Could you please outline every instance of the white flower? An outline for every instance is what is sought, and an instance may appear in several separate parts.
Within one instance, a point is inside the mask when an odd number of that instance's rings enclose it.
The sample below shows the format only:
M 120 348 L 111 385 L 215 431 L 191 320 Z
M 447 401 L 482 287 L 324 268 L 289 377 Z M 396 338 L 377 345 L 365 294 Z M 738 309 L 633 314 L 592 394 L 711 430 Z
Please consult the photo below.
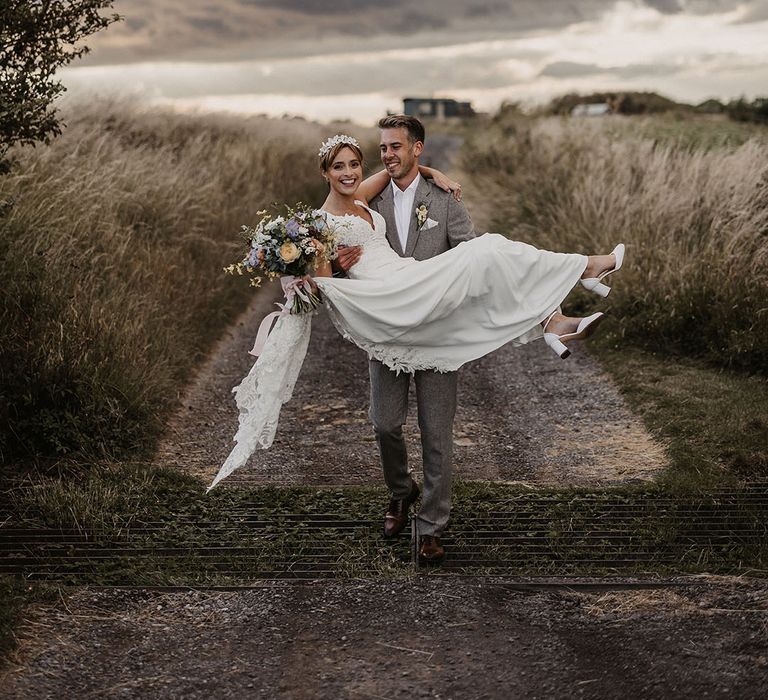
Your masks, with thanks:
M 421 203 L 416 209 L 416 216 L 417 220 L 418 228 L 421 228 L 427 220 L 428 216 L 428 209 L 425 203 Z

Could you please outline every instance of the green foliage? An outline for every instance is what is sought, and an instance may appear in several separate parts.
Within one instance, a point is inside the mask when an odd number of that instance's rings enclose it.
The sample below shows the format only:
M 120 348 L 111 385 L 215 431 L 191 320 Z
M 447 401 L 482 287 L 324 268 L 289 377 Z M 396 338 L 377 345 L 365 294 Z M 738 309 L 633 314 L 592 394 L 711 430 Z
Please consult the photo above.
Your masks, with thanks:
M 258 219 L 257 211 L 276 201 L 317 200 L 322 189 L 314 157 L 319 127 L 265 120 L 186 117 L 164 112 L 139 113 L 124 104 L 94 104 L 76 109 L 63 136 L 44 149 L 15 151 L 18 168 L 0 180 L 0 202 L 7 202 L 0 216 L 0 427 L 0 456 L 6 459 L 73 456 L 88 458 L 122 455 L 152 446 L 180 387 L 220 333 L 243 308 L 253 293 L 243 281 L 223 274 L 222 269 L 239 251 L 237 232 L 241 225 Z
M 729 117 L 737 121 L 764 124 L 768 124 L 768 98 L 757 98 L 751 102 L 743 98 L 731 102 L 724 108 Z
M 7 0 L 0 5 L 0 160 L 13 144 L 33 144 L 39 141 L 48 142 L 62 131 L 56 111 L 52 106 L 55 99 L 65 91 L 62 84 L 53 78 L 57 69 L 88 52 L 88 47 L 82 44 L 82 40 L 119 19 L 118 15 L 102 16 L 99 11 L 111 7 L 114 0 Z
M 655 437 L 666 446 L 671 465 L 659 481 L 664 488 L 679 489 L 703 488 L 741 480 L 768 479 L 768 380 L 759 376 L 746 376 L 712 368 L 694 360 L 672 358 L 661 352 L 649 352 L 625 347 L 611 329 L 617 327 L 615 323 L 603 326 L 608 332 L 592 345 L 602 363 L 613 375 L 630 405 L 644 420 Z
M 658 113 L 678 110 L 691 111 L 692 107 L 688 105 L 676 102 L 655 93 L 647 92 L 601 92 L 584 95 L 572 93 L 557 97 L 551 101 L 547 110 L 548 114 L 569 115 L 575 106 L 583 104 L 606 103 L 611 107 L 611 111 L 618 114 L 641 114 Z

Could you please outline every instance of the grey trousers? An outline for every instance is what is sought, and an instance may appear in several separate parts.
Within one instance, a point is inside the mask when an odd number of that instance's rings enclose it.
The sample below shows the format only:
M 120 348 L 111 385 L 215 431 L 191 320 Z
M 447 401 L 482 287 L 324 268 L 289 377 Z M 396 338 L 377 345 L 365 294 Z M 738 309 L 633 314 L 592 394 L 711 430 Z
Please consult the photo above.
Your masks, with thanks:
M 417 371 L 415 375 L 418 415 L 423 455 L 423 490 L 421 507 L 417 517 L 419 534 L 440 535 L 448 521 L 451 504 L 453 425 L 456 407 L 457 372 L 445 373 L 430 371 Z M 371 387 L 370 418 L 373 424 L 381 458 L 385 482 L 393 498 L 400 499 L 408 496 L 411 482 L 403 430 L 407 414 L 409 388 L 411 375 L 406 373 L 397 374 L 377 360 L 371 360 L 369 366 Z

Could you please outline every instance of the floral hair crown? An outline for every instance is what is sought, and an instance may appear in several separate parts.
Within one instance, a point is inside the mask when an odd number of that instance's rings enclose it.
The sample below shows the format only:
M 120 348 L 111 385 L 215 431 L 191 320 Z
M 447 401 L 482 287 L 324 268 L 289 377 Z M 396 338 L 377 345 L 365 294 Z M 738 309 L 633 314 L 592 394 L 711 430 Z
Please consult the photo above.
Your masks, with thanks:
M 359 149 L 360 148 L 359 143 L 356 139 L 348 135 L 342 134 L 337 134 L 322 143 L 318 155 L 319 157 L 323 157 L 328 153 L 337 145 L 342 143 L 352 145 Z

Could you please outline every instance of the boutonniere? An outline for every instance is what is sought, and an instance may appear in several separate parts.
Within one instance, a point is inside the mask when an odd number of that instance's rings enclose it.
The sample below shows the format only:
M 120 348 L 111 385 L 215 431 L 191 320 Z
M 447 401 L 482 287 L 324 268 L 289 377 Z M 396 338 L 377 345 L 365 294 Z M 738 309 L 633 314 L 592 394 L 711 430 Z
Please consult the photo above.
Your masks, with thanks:
M 428 219 L 428 209 L 426 204 L 423 202 L 416 207 L 417 228 L 421 228 Z

